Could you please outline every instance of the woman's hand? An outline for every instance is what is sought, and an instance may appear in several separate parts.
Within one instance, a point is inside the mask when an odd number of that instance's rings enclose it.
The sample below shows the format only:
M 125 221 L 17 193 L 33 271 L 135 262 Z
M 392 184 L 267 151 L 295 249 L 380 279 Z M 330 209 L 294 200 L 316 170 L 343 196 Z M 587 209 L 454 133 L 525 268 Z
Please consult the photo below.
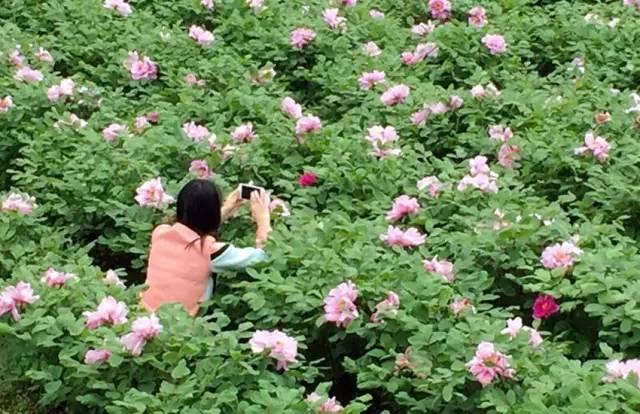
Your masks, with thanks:
M 228 195 L 223 204 L 221 208 L 222 221 L 232 217 L 245 202 L 241 197 L 240 191 L 239 187 L 238 187 Z
M 270 203 L 270 198 L 267 192 L 263 190 L 252 192 L 250 200 L 252 215 L 257 225 L 256 236 L 256 247 L 261 248 L 268 239 L 268 235 L 271 230 L 271 221 L 269 205 Z

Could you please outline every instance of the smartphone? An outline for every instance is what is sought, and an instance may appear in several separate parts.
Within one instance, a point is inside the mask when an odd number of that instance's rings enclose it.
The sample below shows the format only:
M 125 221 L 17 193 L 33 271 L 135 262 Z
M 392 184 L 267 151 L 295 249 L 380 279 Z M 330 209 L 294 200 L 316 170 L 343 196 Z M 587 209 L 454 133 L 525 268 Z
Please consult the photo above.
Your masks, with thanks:
M 241 198 L 245 200 L 249 200 L 251 196 L 251 194 L 255 191 L 260 191 L 263 189 L 259 187 L 246 184 L 241 184 L 240 187 L 240 194 Z

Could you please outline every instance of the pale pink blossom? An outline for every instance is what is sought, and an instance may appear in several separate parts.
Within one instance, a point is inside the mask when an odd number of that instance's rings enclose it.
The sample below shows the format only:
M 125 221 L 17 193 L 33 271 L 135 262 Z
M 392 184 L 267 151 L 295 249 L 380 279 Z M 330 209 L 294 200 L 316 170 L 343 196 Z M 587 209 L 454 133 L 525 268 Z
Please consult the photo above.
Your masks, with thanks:
M 437 256 L 429 260 L 424 260 L 423 263 L 424 269 L 429 272 L 435 273 L 442 277 L 445 282 L 452 282 L 455 278 L 454 266 L 452 262 L 445 260 L 438 260 Z
M 198 43 L 203 46 L 208 46 L 212 44 L 215 40 L 215 36 L 211 32 L 207 30 L 203 27 L 196 25 L 192 25 L 189 29 L 188 35 Z
M 400 304 L 400 300 L 398 296 L 395 292 L 389 291 L 387 297 L 376 305 L 376 311 L 372 314 L 370 319 L 374 323 L 378 323 L 383 322 L 383 317 L 389 315 L 394 316 L 397 314 Z
M 429 0 L 428 4 L 432 17 L 439 20 L 449 20 L 451 13 L 451 3 L 447 0 Z
M 84 359 L 84 363 L 88 365 L 100 364 L 107 361 L 112 355 L 111 351 L 104 349 L 95 350 L 91 349 L 86 352 Z
M 417 199 L 406 195 L 403 195 L 396 198 L 393 203 L 391 210 L 387 212 L 386 219 L 389 221 L 397 221 L 408 215 L 414 215 L 418 213 L 420 209 L 420 205 Z
M 475 309 L 471 302 L 468 298 L 457 298 L 450 304 L 450 308 L 453 314 L 457 316 L 461 313 L 467 310 L 470 310 L 475 313 Z
M 488 174 L 490 171 L 489 167 L 487 164 L 487 157 L 479 155 L 469 160 L 469 168 L 470 174 L 474 176 L 480 174 Z
M 124 0 L 105 0 L 104 4 L 104 8 L 116 11 L 118 13 L 122 16 L 125 17 L 129 16 L 133 11 L 132 7 Z
M 441 102 L 437 102 L 426 105 L 426 108 L 429 110 L 430 114 L 439 115 L 443 114 L 449 111 L 449 107 L 445 104 Z
M 576 259 L 582 254 L 582 250 L 576 246 L 573 242 L 569 241 L 569 242 L 558 243 L 545 248 L 541 256 L 541 262 L 544 267 L 548 269 L 554 269 L 558 268 L 567 269 L 573 266 Z
M 109 142 L 111 142 L 118 138 L 123 136 L 128 133 L 128 129 L 126 125 L 116 123 L 112 123 L 102 131 L 104 139 Z
M 342 5 L 349 7 L 355 7 L 357 3 L 357 0 L 342 0 Z
M 46 50 L 41 47 L 40 46 L 36 52 L 34 52 L 34 56 L 40 61 L 46 63 L 51 63 L 55 62 L 51 54 Z
M 627 379 L 630 374 L 635 374 L 638 388 L 640 388 L 640 359 L 630 359 L 626 361 L 614 360 L 607 363 L 606 366 L 607 373 L 603 379 L 603 381 L 610 383 L 620 379 Z M 640 2 L 638 5 L 640 11 Z
M 68 97 L 73 96 L 75 83 L 72 79 L 67 78 L 62 80 L 58 85 L 54 85 L 49 88 L 47 94 L 49 100 L 53 102 L 57 101 L 64 97 Z
M 82 313 L 86 318 L 86 327 L 89 329 L 95 329 L 104 325 L 121 325 L 127 322 L 127 318 L 128 310 L 124 302 L 118 302 L 115 298 L 108 296 L 102 300 L 95 311 L 86 311 Z
M 295 127 L 295 131 L 297 135 L 301 135 L 317 131 L 321 129 L 322 125 L 321 121 L 318 117 L 311 115 L 306 115 L 298 119 Z
M 366 138 L 372 146 L 372 150 L 370 154 L 380 158 L 384 158 L 388 156 L 396 156 L 400 154 L 400 149 L 392 147 L 393 145 L 399 138 L 395 129 L 391 126 L 384 127 L 377 125 L 368 129 L 368 134 Z
M 82 129 L 86 127 L 87 126 L 87 122 L 76 115 L 72 113 L 69 116 L 69 125 L 77 129 Z
M 41 71 L 33 69 L 27 66 L 23 67 L 19 68 L 14 77 L 18 81 L 30 82 L 29 83 L 42 81 L 44 77 Z
M 155 314 L 152 314 L 148 317 L 138 317 L 133 323 L 131 332 L 123 336 L 120 340 L 125 349 L 134 356 L 139 356 L 148 341 L 158 336 L 162 332 L 163 328 Z
M 208 10 L 212 10 L 216 7 L 215 6 L 214 0 L 201 0 L 201 5 Z
M 134 121 L 134 125 L 135 129 L 139 132 L 141 132 L 145 129 L 151 126 L 147 117 L 145 116 L 137 116 Z
M 1 205 L 0 210 L 5 211 L 15 211 L 21 214 L 26 215 L 31 214 L 37 206 L 35 203 L 35 198 L 27 195 L 23 195 L 15 193 L 10 193 L 3 201 Z
M 105 275 L 103 281 L 106 285 L 110 286 L 114 286 L 125 289 L 125 285 L 121 280 L 115 271 L 111 270 L 108 270 Z
M 182 129 L 186 136 L 195 142 L 199 142 L 204 140 L 208 138 L 210 134 L 209 130 L 204 126 L 196 124 L 195 122 L 191 121 L 183 124 Z
M 494 34 L 486 34 L 482 39 L 483 44 L 484 44 L 492 55 L 500 54 L 505 53 L 507 49 L 507 45 L 505 40 L 502 35 Z
M 270 212 L 274 213 L 278 212 L 280 216 L 285 217 L 287 217 L 291 215 L 286 203 L 283 200 L 276 198 L 270 202 L 269 207 Z
M 378 56 L 382 53 L 380 49 L 375 42 L 370 41 L 370 42 L 365 43 L 362 48 L 364 52 L 370 56 L 374 57 Z
M 516 161 L 520 160 L 520 147 L 507 144 L 503 144 L 500 148 L 498 154 L 498 161 L 500 165 L 506 168 L 513 168 Z
M 631 93 L 630 97 L 633 101 L 633 103 L 631 107 L 626 110 L 625 109 L 625 113 L 639 113 L 640 111 L 640 95 L 639 95 L 635 93 Z M 620 93 L 620 91 L 616 89 L 614 90 L 617 91 L 614 95 L 616 95 Z
M 478 100 L 482 100 L 486 97 L 495 97 L 500 96 L 501 92 L 497 89 L 493 83 L 489 83 L 486 88 L 482 85 L 475 85 L 471 90 L 471 94 L 474 98 Z
M 287 370 L 289 364 L 297 362 L 296 358 L 297 354 L 297 341 L 293 338 L 278 330 L 269 331 L 257 330 L 253 335 L 249 342 L 253 353 L 261 353 L 268 351 L 270 357 L 277 361 L 276 366 L 277 369 Z
M 384 13 L 379 10 L 375 9 L 371 9 L 369 12 L 369 16 L 373 19 L 377 20 L 381 20 L 384 19 L 385 15 Z
M 25 61 L 25 57 L 20 53 L 19 46 L 17 46 L 9 55 L 9 62 L 14 66 L 19 67 L 19 68 L 23 66 Z
M 257 12 L 265 8 L 264 4 L 264 0 L 246 0 L 247 5 L 255 12 Z
M 212 174 L 207 163 L 205 160 L 193 160 L 190 165 L 189 171 L 198 177 L 202 179 L 207 178 Z
M 144 183 L 136 189 L 136 194 L 135 199 L 141 207 L 150 207 L 161 208 L 169 204 L 174 202 L 174 198 L 170 195 L 166 194 L 161 183 L 160 178 L 154 178 Z
M 592 153 L 595 158 L 600 162 L 604 161 L 608 158 L 610 147 L 610 145 L 605 138 L 598 136 L 596 137 L 592 132 L 588 132 L 585 136 L 584 141 L 585 145 L 574 150 L 575 154 L 580 155 L 586 153 Z
M 498 175 L 493 172 L 489 172 L 488 174 L 482 173 L 475 175 L 466 175 L 459 183 L 457 187 L 458 191 L 464 191 L 470 186 L 480 190 L 486 193 L 498 193 L 497 181 Z
M 422 109 L 417 111 L 411 114 L 411 115 L 410 119 L 413 124 L 417 126 L 424 126 L 426 122 L 429 118 L 430 113 L 429 109 L 425 108 Z
M 515 338 L 522 328 L 523 326 L 522 319 L 519 317 L 515 317 L 517 318 L 507 320 L 507 327 L 501 331 L 501 334 L 506 335 L 508 335 L 511 339 Z
M 585 61 L 583 57 L 578 56 L 573 59 L 570 63 L 575 67 L 575 69 L 584 74 L 586 70 L 585 65 Z
M 430 176 L 420 179 L 417 183 L 417 188 L 420 190 L 424 190 L 426 189 L 429 194 L 432 198 L 438 198 L 440 194 L 442 188 L 442 184 L 438 178 L 434 176 Z
M 285 114 L 294 119 L 298 119 L 302 117 L 302 106 L 295 101 L 295 100 L 290 97 L 285 97 L 281 103 L 281 109 Z
M 253 132 L 253 126 L 251 122 L 240 125 L 235 128 L 231 135 L 232 139 L 236 142 L 250 142 L 259 137 Z
M 536 330 L 530 327 L 525 326 L 521 329 L 529 333 L 529 344 L 530 344 L 532 348 L 536 349 L 537 348 L 543 343 L 543 339 L 540 333 Z
M 387 230 L 386 234 L 380 236 L 380 239 L 390 246 L 409 247 L 415 247 L 424 244 L 426 240 L 426 236 L 420 233 L 418 229 L 412 227 L 404 231 L 396 227 L 390 225 Z
M 483 7 L 479 6 L 475 6 L 469 11 L 468 16 L 468 22 L 470 26 L 478 28 L 482 28 L 487 24 L 486 11 Z
M 467 367 L 471 374 L 484 386 L 491 384 L 495 380 L 501 378 L 511 379 L 515 374 L 515 370 L 510 368 L 509 357 L 495 350 L 494 344 L 487 342 L 481 342 L 477 348 L 473 359 L 466 364 Z
M 398 104 L 404 102 L 410 93 L 410 89 L 407 85 L 401 84 L 389 88 L 379 97 L 382 103 L 388 106 L 393 106 Z
M 207 81 L 198 79 L 196 75 L 192 73 L 188 73 L 185 77 L 185 82 L 190 86 L 202 86 L 206 84 L 206 82 Z
M 47 284 L 50 287 L 60 287 L 65 285 L 67 281 L 77 279 L 77 276 L 71 273 L 61 272 L 57 271 L 53 268 L 49 268 L 41 279 L 42 282 Z
M 432 33 L 435 29 L 436 27 L 435 23 L 430 20 L 426 23 L 420 23 L 416 25 L 412 26 L 411 31 L 412 34 L 419 36 L 425 36 Z
M 502 142 L 506 142 L 510 140 L 513 136 L 512 130 L 508 127 L 503 127 L 505 126 L 498 124 L 500 125 L 494 125 L 490 126 L 488 131 L 489 137 L 493 140 L 501 141 Z
M 292 31 L 290 35 L 290 40 L 291 44 L 294 48 L 301 49 L 310 43 L 316 37 L 316 33 L 312 30 L 308 28 L 299 28 Z
M 464 102 L 464 101 L 461 97 L 456 95 L 451 95 L 449 101 L 448 105 L 453 111 L 453 109 L 457 109 L 463 106 Z
M 0 294 L 0 317 L 5 314 L 9 313 L 14 321 L 17 321 L 21 319 L 20 311 L 27 305 L 32 304 L 40 298 L 39 296 L 35 295 L 29 283 L 23 282 L 19 282 L 14 286 L 7 286 Z
M 327 413 L 338 413 L 342 412 L 344 408 L 337 402 L 335 397 L 333 397 L 326 399 L 321 403 L 320 402 L 323 398 L 314 391 L 307 396 L 306 401 L 313 404 L 317 406 L 315 411 L 322 414 Z
M 335 8 L 330 8 L 324 10 L 322 14 L 324 22 L 332 29 L 345 30 L 346 28 L 346 19 L 339 15 L 339 9 Z
M 6 96 L 2 98 L 0 98 L 0 113 L 7 112 L 13 107 L 13 101 L 11 96 Z
M 355 285 L 350 280 L 332 289 L 324 300 L 324 317 L 327 322 L 334 322 L 339 327 L 346 327 L 355 319 L 359 316 L 355 302 L 358 296 L 358 292 Z
M 414 52 L 408 51 L 402 53 L 401 56 L 403 63 L 410 65 L 414 65 L 418 63 L 423 61 L 426 57 L 434 57 L 438 55 L 439 50 L 438 46 L 434 43 L 428 42 L 430 43 L 418 44 Z
M 141 58 L 136 51 L 128 53 L 128 57 L 124 63 L 124 67 L 129 70 L 131 78 L 134 80 L 153 80 L 157 78 L 157 66 L 151 59 L 145 56 Z
M 367 90 L 376 85 L 385 82 L 385 72 L 375 70 L 370 72 L 363 72 L 361 76 L 358 81 L 361 89 Z

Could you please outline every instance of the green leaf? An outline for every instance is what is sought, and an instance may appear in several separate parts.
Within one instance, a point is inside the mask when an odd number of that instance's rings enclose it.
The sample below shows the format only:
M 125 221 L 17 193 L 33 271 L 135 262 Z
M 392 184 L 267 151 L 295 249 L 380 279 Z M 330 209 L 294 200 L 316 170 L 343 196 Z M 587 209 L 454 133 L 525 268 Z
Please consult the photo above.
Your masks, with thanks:
M 177 366 L 173 369 L 171 373 L 171 377 L 175 379 L 180 379 L 185 377 L 191 373 L 192 372 L 188 369 L 186 361 L 183 359 L 179 361 Z

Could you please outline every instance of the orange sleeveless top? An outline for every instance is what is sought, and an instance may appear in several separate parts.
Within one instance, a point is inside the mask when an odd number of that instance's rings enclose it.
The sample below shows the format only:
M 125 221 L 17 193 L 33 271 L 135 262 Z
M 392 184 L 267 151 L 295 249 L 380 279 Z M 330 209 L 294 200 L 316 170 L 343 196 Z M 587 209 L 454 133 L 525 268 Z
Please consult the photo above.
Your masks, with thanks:
M 181 303 L 192 316 L 197 313 L 200 301 L 207 287 L 209 276 L 211 272 L 211 258 L 216 240 L 208 235 L 202 249 L 198 234 L 182 224 L 177 223 L 172 225 L 160 225 L 153 231 L 146 280 L 147 290 L 143 292 L 141 298 L 142 304 L 148 311 L 152 312 L 162 305 L 169 303 Z M 196 240 L 191 246 L 187 248 L 188 244 Z

